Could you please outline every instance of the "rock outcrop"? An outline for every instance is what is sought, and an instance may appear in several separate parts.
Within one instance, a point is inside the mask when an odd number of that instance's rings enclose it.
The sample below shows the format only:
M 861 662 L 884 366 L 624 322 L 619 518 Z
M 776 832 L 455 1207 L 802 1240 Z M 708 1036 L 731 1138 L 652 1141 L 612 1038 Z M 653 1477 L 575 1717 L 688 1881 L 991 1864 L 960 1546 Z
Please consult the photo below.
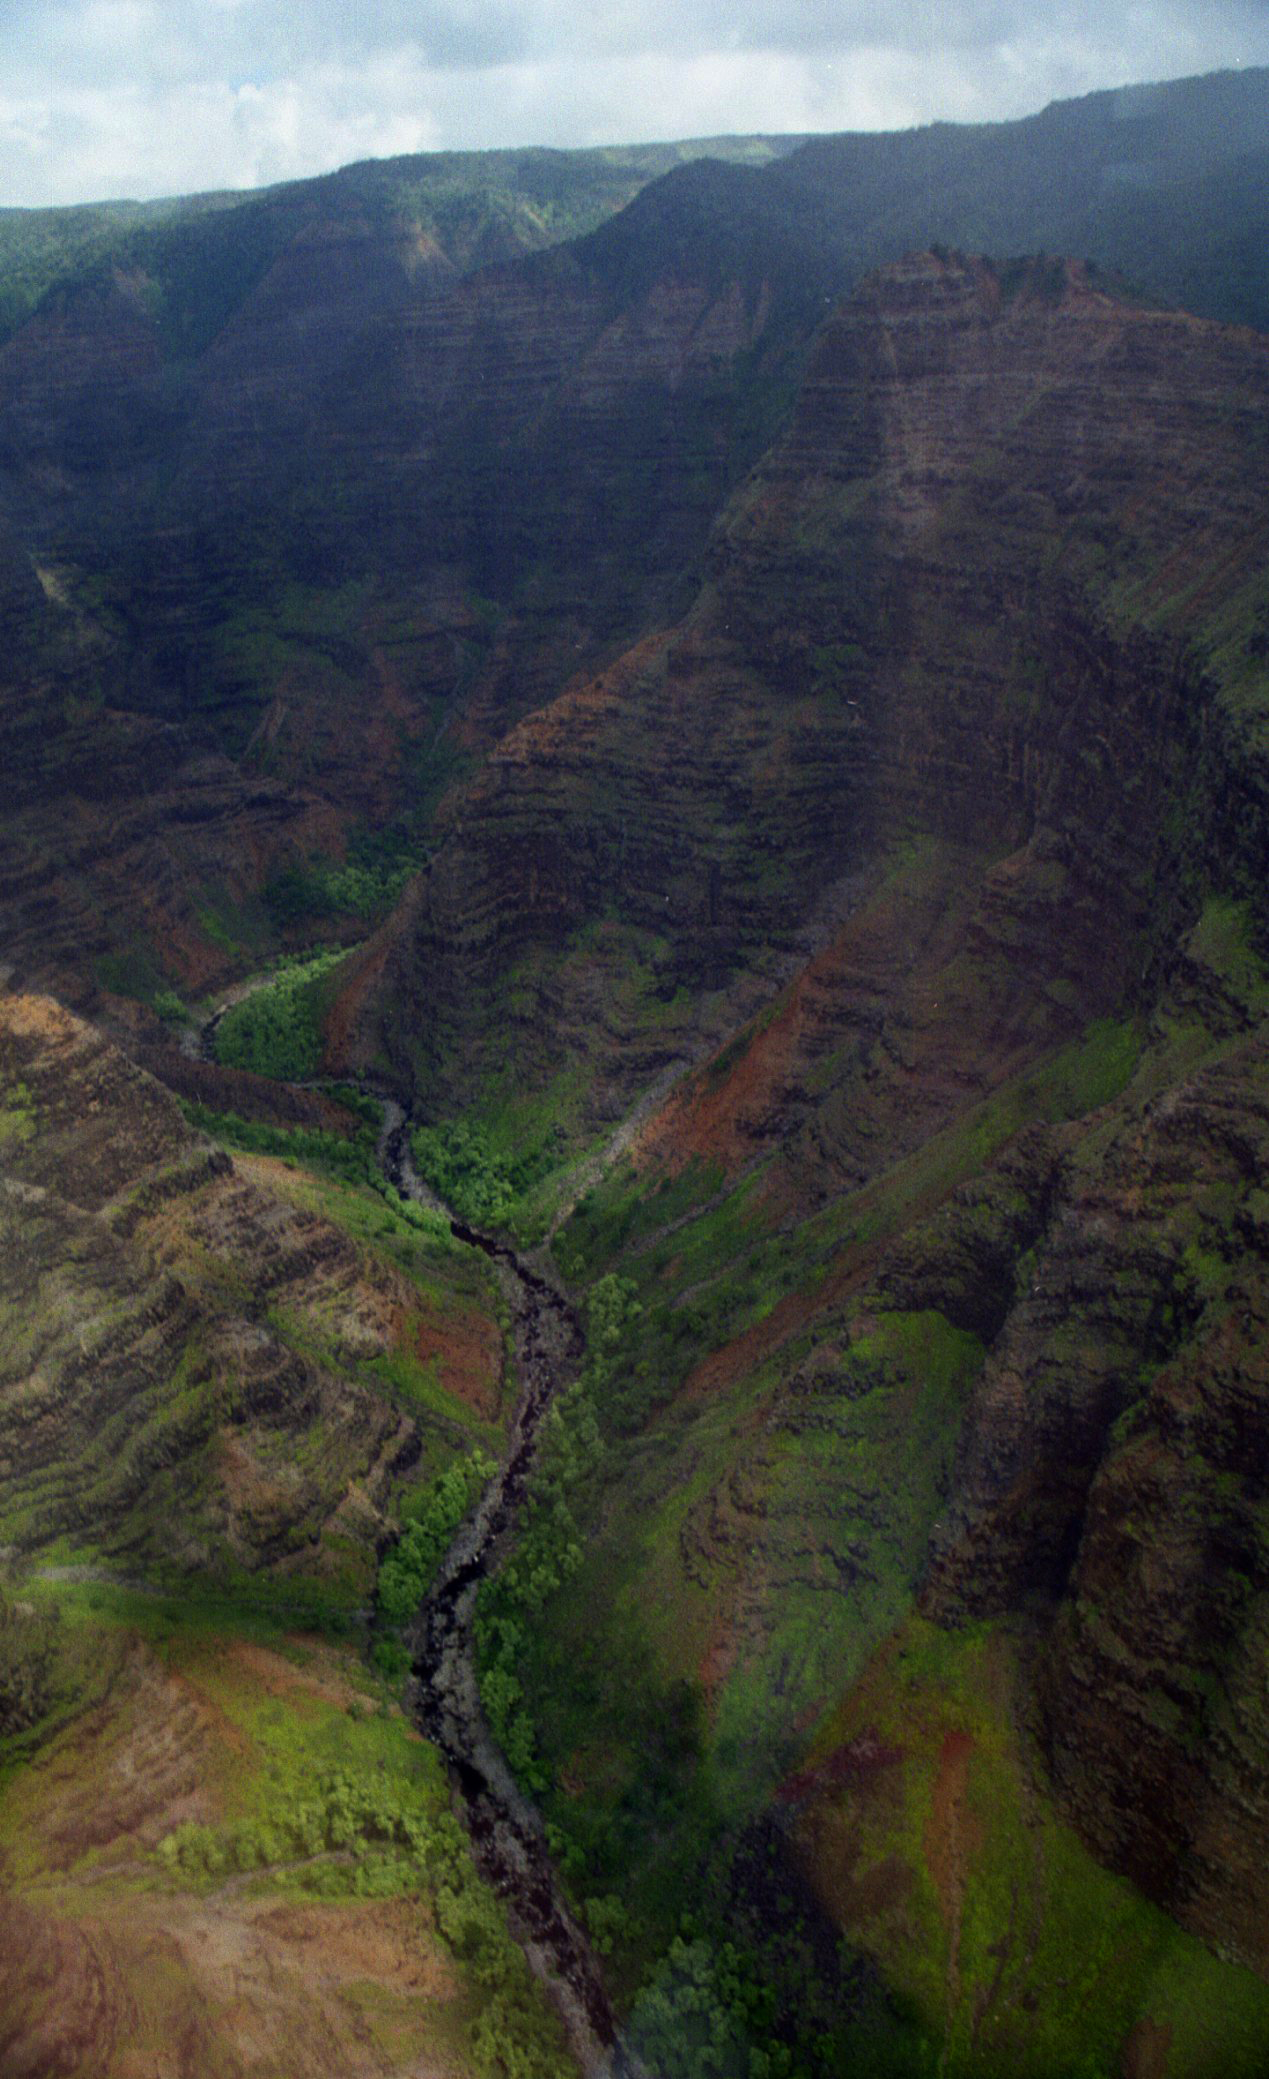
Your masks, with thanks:
M 417 1424 L 358 1378 L 358 1365 L 452 1341 L 452 1323 L 434 1320 L 410 1279 L 317 1212 L 303 1209 L 270 1184 L 268 1164 L 232 1159 L 188 1129 L 173 1097 L 91 1029 L 45 998 L 0 996 L 0 1216 L 4 1228 L 0 1416 L 4 1542 L 34 1548 L 59 1538 L 142 1563 L 180 1568 L 266 1567 L 369 1576 L 394 1481 L 420 1457 Z
M 380 1028 L 438 1111 L 504 1088 L 506 1072 L 585 1079 L 584 1126 L 621 1109 L 674 1050 L 714 1048 L 639 1128 L 631 1173 L 560 1239 L 636 1272 L 646 1313 L 614 1422 L 678 1393 L 657 1454 L 630 1449 L 632 1551 L 659 1510 L 678 1532 L 672 1576 L 724 1740 L 791 1737 L 782 1709 L 814 1722 L 912 1600 L 941 1625 L 1006 1624 L 1026 1641 L 1028 1691 L 1006 1709 L 1037 1729 L 1054 1796 L 1087 1845 L 1207 1941 L 1263 1971 L 1266 1721 L 1255 1674 L 1263 1623 L 1263 1060 L 1266 815 L 1259 549 L 1269 521 L 1255 447 L 1269 394 L 1267 339 L 1122 301 L 1071 262 L 1008 268 L 931 252 L 878 275 L 823 328 L 791 427 L 734 498 L 713 537 L 706 585 L 688 616 L 519 724 L 488 759 L 397 930 L 381 933 L 367 995 L 392 1005 Z
M 1248 464 L 1269 384 L 1264 340 L 1121 302 L 1065 262 L 1008 269 L 930 254 L 879 275 L 823 329 L 791 427 L 741 489 L 714 533 L 706 585 L 688 616 L 521 723 L 493 752 L 436 859 L 389 977 L 397 1002 L 426 974 L 430 1019 L 404 1017 L 419 1085 L 438 1106 L 469 1088 L 482 1046 L 500 1046 L 509 977 L 540 994 L 530 1024 L 547 1066 L 574 1049 L 587 1056 L 604 1104 L 636 1089 L 651 1057 L 685 1038 L 664 1006 L 690 991 L 693 1043 L 709 1033 L 701 998 L 723 991 L 716 1031 L 790 980 L 746 1059 L 746 1088 L 717 1073 L 677 1101 L 660 1146 L 715 1146 L 711 1118 L 725 1115 L 728 1158 L 742 1162 L 779 1140 L 792 1163 L 804 1119 L 839 1183 L 863 1176 L 1099 1015 L 1141 998 L 1184 916 L 1194 836 L 1177 830 L 1187 813 L 1217 851 L 1227 828 L 1254 852 L 1263 822 L 1263 770 L 1254 743 L 1186 650 L 1189 639 L 1239 613 L 1265 511 L 1259 472 Z M 628 1008 L 604 972 L 606 930 L 649 970 L 643 1003 Z M 806 1087 L 831 1058 L 832 1091 Z

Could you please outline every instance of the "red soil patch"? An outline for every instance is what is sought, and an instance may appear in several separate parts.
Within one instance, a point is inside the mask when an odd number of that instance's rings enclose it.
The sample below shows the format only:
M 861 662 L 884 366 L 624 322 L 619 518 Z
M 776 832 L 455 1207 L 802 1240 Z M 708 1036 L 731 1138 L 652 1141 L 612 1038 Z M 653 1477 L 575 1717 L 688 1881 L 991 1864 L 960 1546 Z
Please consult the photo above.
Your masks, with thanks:
M 110 1675 L 103 1698 L 40 1759 L 39 1770 L 16 1778 L 11 1794 L 15 1818 L 21 1823 L 29 1799 L 39 1803 L 42 1865 L 46 1872 L 67 1871 L 92 1852 L 112 1863 L 129 1862 L 182 1822 L 214 1816 L 217 1756 L 241 1746 L 241 1737 L 211 1700 L 181 1674 L 167 1672 L 149 1649 L 130 1639 Z
M 719 1163 L 730 1174 L 748 1162 L 786 1091 L 804 1031 L 811 969 L 794 982 L 788 1002 L 771 1022 L 751 1036 L 741 1055 L 721 1075 L 708 1064 L 675 1093 L 663 1109 L 654 1114 L 631 1145 L 635 1161 L 677 1173 L 694 1158 Z
M 1148 2017 L 1143 2017 L 1133 2027 L 1123 2045 L 1121 2068 L 1122 2079 L 1167 2079 L 1169 2056 L 1173 2031 L 1170 2025 L 1156 2023 Z
M 377 994 L 396 941 L 397 911 L 374 935 L 353 966 L 347 980 L 330 1004 L 323 1026 L 323 1070 L 328 1073 L 336 1073 L 359 1062 L 358 1038 L 371 1025 L 370 1008 Z
M 255 1526 L 265 1523 L 284 1525 L 295 1505 L 296 1489 L 291 1468 L 265 1466 L 254 1455 L 247 1440 L 239 1429 L 221 1428 L 216 1442 L 215 1463 L 216 1477 L 228 1507 L 230 1530 L 244 1521 Z
M 965 1881 L 965 1859 L 970 1829 L 965 1810 L 969 1763 L 975 1744 L 971 1734 L 951 1730 L 944 1735 L 930 1813 L 925 1830 L 924 1847 L 926 1866 L 936 1887 L 945 1920 L 953 1928 L 958 1928 Z
M 351 2079 L 469 2079 L 470 2061 L 459 2051 L 467 2000 L 423 1906 L 416 1899 L 315 1901 L 259 1893 L 257 1886 L 232 1876 L 210 1894 L 183 1890 L 160 1875 L 147 1852 L 183 1819 L 220 1817 L 216 1783 L 239 1769 L 243 1736 L 217 1705 L 213 1691 L 227 1675 L 248 1694 L 352 1700 L 337 1653 L 317 1645 L 303 1667 L 249 1640 L 208 1640 L 204 1656 L 196 1649 L 178 1672 L 165 1669 L 158 1650 L 125 1636 L 103 1697 L 7 1786 L 6 1853 L 0 1896 L 0 2072 L 7 2079 L 250 2079 L 310 2079 L 325 2073 Z
M 436 1359 L 441 1386 L 485 1420 L 495 1420 L 500 1410 L 504 1353 L 501 1332 L 496 1321 L 486 1315 L 455 1306 L 448 1309 L 429 1311 L 419 1317 L 415 1335 L 416 1355 L 424 1362 Z
M 692 1369 L 684 1383 L 680 1398 L 686 1400 L 704 1399 L 753 1374 L 768 1357 L 820 1315 L 863 1286 L 870 1277 L 880 1252 L 878 1248 L 863 1247 L 844 1250 L 821 1283 L 811 1289 L 799 1288 L 786 1295 L 765 1317 L 728 1343 L 711 1352 Z
M 252 1688 L 280 1697 L 291 1697 L 298 1693 L 308 1695 L 341 1709 L 364 1700 L 361 1692 L 351 1684 L 338 1656 L 316 1647 L 309 1640 L 294 1641 L 306 1654 L 303 1664 L 292 1662 L 276 1653 L 245 1640 L 230 1639 L 217 1642 L 217 1657 L 244 1672 Z
M 659 663 L 670 639 L 663 633 L 653 633 L 624 653 L 612 669 L 592 678 L 573 679 L 556 698 L 519 722 L 506 736 L 490 758 L 490 776 L 480 784 L 480 791 L 498 784 L 491 771 L 501 765 L 527 765 L 563 757 L 570 765 L 576 756 L 578 737 L 591 731 L 602 717 L 619 710 L 625 693 L 646 669 Z
M 424 1911 L 414 1901 L 279 1904 L 246 1897 L 239 1890 L 210 1896 L 133 1894 L 106 1916 L 87 1896 L 64 1912 L 0 1903 L 0 2069 L 11 2079 L 228 2079 L 309 2079 L 328 2072 L 344 2079 L 379 2079 L 386 2074 L 435 2079 L 466 2069 L 432 2043 L 436 2010 L 454 2000 L 458 1988 L 448 1961 L 436 1948 Z
M 868 897 L 794 979 L 774 1015 L 750 1036 L 743 1052 L 721 1073 L 707 1065 L 677 1090 L 634 1143 L 636 1159 L 679 1170 L 694 1156 L 721 1163 L 729 1174 L 746 1165 L 760 1148 L 779 1143 L 792 1105 L 805 1105 L 805 1079 L 830 1052 L 874 1029 L 878 1013 L 894 1004 L 919 956 L 938 958 L 941 905 L 936 890 L 899 893 L 884 887 Z
M 850 1785 L 859 1783 L 904 1760 L 904 1749 L 884 1743 L 875 1730 L 870 1727 L 837 1748 L 822 1761 L 787 1777 L 775 1794 L 781 1803 L 796 1804 L 814 1796 L 830 1795 Z
M 698 1667 L 698 1677 L 708 1707 L 725 1684 L 737 1660 L 739 1647 L 739 1632 L 733 1609 L 719 1605 L 713 1612 L 709 1637 Z
M 123 1989 L 111 1979 L 88 1937 L 71 1923 L 31 1909 L 16 1900 L 0 1897 L 0 2068 L 8 2079 L 101 2079 L 116 2070 L 115 2050 L 135 2026 L 135 2015 Z

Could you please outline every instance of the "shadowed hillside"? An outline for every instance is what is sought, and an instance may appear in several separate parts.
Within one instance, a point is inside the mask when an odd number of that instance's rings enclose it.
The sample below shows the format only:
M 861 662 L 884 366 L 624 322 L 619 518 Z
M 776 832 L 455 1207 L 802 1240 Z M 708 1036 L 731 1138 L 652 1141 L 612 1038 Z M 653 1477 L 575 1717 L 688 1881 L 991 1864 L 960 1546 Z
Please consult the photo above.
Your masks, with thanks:
M 137 2044 L 211 2074 L 326 2070 L 554 2079 L 575 2063 L 627 2079 L 1259 2079 L 1269 2060 L 1269 1730 L 1262 1673 L 1269 1611 L 1269 910 L 1266 73 L 1093 95 L 1021 122 L 880 136 L 394 162 L 263 194 L 0 223 L 0 751 L 0 1540 L 15 1579 L 0 1579 L 0 2056 L 20 2074 L 129 2079 Z

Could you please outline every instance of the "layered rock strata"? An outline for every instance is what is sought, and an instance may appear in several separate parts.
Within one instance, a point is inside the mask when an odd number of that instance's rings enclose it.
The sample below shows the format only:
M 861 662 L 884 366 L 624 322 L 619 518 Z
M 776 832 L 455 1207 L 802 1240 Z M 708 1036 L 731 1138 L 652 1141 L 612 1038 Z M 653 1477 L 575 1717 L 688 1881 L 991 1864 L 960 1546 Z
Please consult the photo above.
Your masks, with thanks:
M 89 1028 L 46 999 L 0 997 L 0 1191 L 3 1195 L 3 1357 L 0 1361 L 0 1437 L 6 1542 L 29 1547 L 60 1538 L 165 1565 L 326 1567 L 326 1540 L 352 1539 L 369 1562 L 393 1479 L 419 1457 L 418 1431 L 407 1417 L 354 1381 L 356 1362 L 388 1355 L 417 1297 L 400 1274 L 366 1256 L 334 1225 L 270 1192 L 262 1171 L 240 1166 L 187 1129 L 173 1097 Z M 305 1353 L 302 1324 L 327 1353 L 321 1361 Z
M 732 1149 L 750 1157 L 812 1116 L 841 1178 L 857 1177 L 1100 1015 L 1143 995 L 1185 911 L 1195 827 L 1260 829 L 1264 788 L 1256 746 L 1185 646 L 1200 630 L 1242 613 L 1266 514 L 1259 473 L 1248 465 L 1269 389 L 1269 354 L 1262 339 L 1116 301 L 1072 264 L 1041 262 L 1016 272 L 929 254 L 883 273 L 824 328 L 791 427 L 734 499 L 714 535 L 706 585 L 686 620 L 571 688 L 504 738 L 467 794 L 386 972 L 398 997 L 426 973 L 429 1009 L 412 1066 L 431 1103 L 470 1088 L 485 1033 L 500 1031 L 509 985 L 541 992 L 531 1025 L 545 1068 L 572 1050 L 586 1054 L 602 1085 L 630 1091 L 647 1066 L 649 1013 L 604 1017 L 603 933 L 613 927 L 648 958 L 652 1015 L 682 992 L 730 991 L 720 1028 L 785 977 L 797 980 L 764 1021 L 765 1067 L 734 1095 L 726 1077 L 677 1100 L 664 1143 L 686 1147 L 710 1108 L 733 1112 Z M 1239 789 L 1239 810 L 1193 795 L 1216 776 Z M 407 1012 L 397 1058 L 421 1027 Z

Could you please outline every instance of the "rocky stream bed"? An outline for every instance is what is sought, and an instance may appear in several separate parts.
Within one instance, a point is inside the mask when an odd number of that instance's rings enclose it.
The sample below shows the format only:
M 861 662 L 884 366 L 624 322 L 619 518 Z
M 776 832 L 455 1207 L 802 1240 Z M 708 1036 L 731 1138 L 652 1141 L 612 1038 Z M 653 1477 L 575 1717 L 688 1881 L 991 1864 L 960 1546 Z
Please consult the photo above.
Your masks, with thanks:
M 512 1926 L 534 1972 L 551 1997 L 583 2072 L 632 2078 L 641 2068 L 617 2042 L 616 2024 L 595 1952 L 563 1897 L 552 1865 L 540 1816 L 518 1786 L 487 1725 L 479 1698 L 472 1627 L 480 1585 L 506 1553 L 526 1491 L 543 1417 L 579 1366 L 585 1344 L 576 1312 L 540 1263 L 454 1217 L 418 1175 L 410 1153 L 408 1120 L 398 1102 L 376 1093 L 385 1107 L 378 1154 L 383 1171 L 402 1195 L 446 1214 L 456 1238 L 485 1252 L 494 1265 L 510 1307 L 519 1391 L 505 1458 L 446 1554 L 408 1632 L 413 1661 L 408 1700 L 419 1727 L 442 1751 L 463 1804 L 478 1868 L 509 1908 Z
M 406 1633 L 413 1664 L 407 1687 L 408 1705 L 419 1728 L 444 1756 L 467 1826 L 478 1869 L 506 1905 L 512 1930 L 561 2020 L 570 2049 L 587 2079 L 652 2079 L 640 2061 L 622 2044 L 596 1952 L 563 1896 L 549 1853 L 542 1818 L 518 1785 L 489 1728 L 480 1700 L 473 1623 L 480 1586 L 508 1553 L 527 1488 L 543 1419 L 559 1392 L 577 1375 L 585 1347 L 577 1312 L 552 1276 L 549 1264 L 461 1221 L 419 1174 L 411 1154 L 409 1117 L 397 1100 L 368 1082 L 361 1087 L 383 1108 L 376 1154 L 383 1173 L 401 1195 L 446 1217 L 456 1238 L 482 1251 L 494 1266 L 510 1311 L 518 1394 L 504 1459 L 449 1547 Z M 216 1030 L 225 1012 L 269 978 L 263 977 L 234 991 L 210 1018 L 196 1028 L 192 1052 L 212 1061 Z

